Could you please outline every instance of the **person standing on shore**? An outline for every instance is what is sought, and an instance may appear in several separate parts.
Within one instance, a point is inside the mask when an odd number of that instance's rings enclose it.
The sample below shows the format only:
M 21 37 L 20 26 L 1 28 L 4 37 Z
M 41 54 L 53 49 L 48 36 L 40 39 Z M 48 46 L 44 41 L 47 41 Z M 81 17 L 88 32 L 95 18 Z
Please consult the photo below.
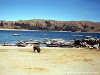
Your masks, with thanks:
M 100 38 L 98 42 L 99 46 L 99 50 L 100 48 Z

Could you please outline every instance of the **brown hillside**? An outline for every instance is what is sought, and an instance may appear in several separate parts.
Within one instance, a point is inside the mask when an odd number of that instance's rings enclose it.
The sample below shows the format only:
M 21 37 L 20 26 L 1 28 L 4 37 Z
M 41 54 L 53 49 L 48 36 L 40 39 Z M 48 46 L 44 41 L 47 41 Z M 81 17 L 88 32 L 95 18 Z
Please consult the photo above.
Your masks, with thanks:
M 100 32 L 100 22 L 96 22 L 86 21 L 62 21 L 48 20 L 43 20 L 37 19 L 39 20 L 34 19 L 36 20 L 27 20 L 13 21 L 4 21 L 0 22 L 0 28 L 7 29 L 5 28 L 10 29 L 21 29 L 36 30 L 42 30 L 57 31 L 67 31 L 78 32 L 76 31 L 81 32 Z

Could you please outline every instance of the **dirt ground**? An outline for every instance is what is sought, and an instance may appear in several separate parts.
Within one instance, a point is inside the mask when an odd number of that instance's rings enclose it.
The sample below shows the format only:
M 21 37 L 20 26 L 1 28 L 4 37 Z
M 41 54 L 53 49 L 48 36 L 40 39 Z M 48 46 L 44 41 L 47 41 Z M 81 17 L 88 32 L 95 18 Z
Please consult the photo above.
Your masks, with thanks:
M 43 50 L 39 53 L 33 52 L 33 51 L 32 47 L 21 47 L 5 46 L 0 46 L 0 75 L 100 75 L 100 50 L 95 50 L 79 48 L 58 48 L 44 47 L 40 49 Z

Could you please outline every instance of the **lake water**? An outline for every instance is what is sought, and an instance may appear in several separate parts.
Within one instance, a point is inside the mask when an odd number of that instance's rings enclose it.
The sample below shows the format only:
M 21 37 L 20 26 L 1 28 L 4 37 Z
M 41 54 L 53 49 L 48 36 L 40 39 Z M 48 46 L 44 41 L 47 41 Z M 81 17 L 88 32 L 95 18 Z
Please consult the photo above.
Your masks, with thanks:
M 61 38 L 67 40 L 82 39 L 85 37 L 83 36 L 91 36 L 95 37 L 100 38 L 100 33 L 89 33 L 75 32 L 60 32 L 46 31 L 24 31 L 18 30 L 20 31 L 16 30 L 0 30 L 0 43 L 15 43 L 21 40 L 23 41 L 24 40 L 44 40 L 45 38 L 54 39 L 60 39 Z M 21 34 L 21 36 L 14 36 L 11 34 Z M 78 36 L 72 37 L 74 36 L 71 35 L 80 35 Z

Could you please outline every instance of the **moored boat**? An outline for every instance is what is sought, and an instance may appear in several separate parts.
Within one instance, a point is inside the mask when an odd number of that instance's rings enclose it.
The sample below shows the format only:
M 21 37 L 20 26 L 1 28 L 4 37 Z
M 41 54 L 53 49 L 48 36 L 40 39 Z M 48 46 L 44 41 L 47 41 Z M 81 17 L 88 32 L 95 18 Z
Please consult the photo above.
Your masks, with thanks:
M 14 36 L 20 36 L 22 34 L 11 34 Z
M 25 47 L 26 45 L 26 43 L 24 42 L 18 42 L 17 44 L 16 42 L 16 46 Z
M 46 42 L 47 47 L 59 47 L 68 46 L 72 44 L 70 43 L 72 42 L 61 39 L 52 39 Z

